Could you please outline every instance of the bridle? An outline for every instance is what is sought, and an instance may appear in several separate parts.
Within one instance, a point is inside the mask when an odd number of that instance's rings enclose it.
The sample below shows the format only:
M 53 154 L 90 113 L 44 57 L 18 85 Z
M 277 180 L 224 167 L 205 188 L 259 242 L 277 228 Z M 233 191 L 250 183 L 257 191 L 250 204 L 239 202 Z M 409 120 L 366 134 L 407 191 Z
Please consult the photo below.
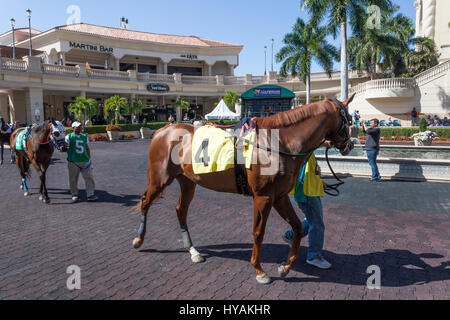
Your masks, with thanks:
M 346 108 L 343 103 L 336 99 L 333 99 L 334 102 L 338 104 L 340 116 L 341 120 L 339 129 L 334 136 L 339 136 L 344 139 L 344 144 L 336 144 L 336 148 L 340 150 L 344 149 L 349 148 L 349 145 L 352 146 L 350 139 L 349 128 L 352 122 L 351 117 L 346 110 Z M 338 187 L 346 183 L 340 179 L 335 173 L 330 164 L 328 156 L 329 147 L 327 147 L 325 152 L 326 158 L 327 163 L 331 172 L 333 176 L 338 182 L 338 183 L 327 185 L 329 190 L 324 190 L 324 192 L 331 196 L 339 196 L 340 192 L 339 193 Z M 327 139 L 331 141 L 333 139 Z

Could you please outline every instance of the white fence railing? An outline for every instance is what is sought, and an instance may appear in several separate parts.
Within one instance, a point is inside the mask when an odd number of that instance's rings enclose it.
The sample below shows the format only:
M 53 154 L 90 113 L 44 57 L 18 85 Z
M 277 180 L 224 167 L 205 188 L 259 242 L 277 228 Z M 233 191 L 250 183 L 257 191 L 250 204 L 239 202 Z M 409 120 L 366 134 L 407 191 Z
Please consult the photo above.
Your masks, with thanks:
M 224 84 L 227 85 L 241 85 L 245 84 L 245 77 L 243 76 L 224 76 Z
M 89 69 L 85 71 L 87 72 L 88 77 L 94 78 L 111 79 L 130 80 L 130 77 L 128 72 L 120 71 L 109 70 L 93 69 Z
M 450 60 L 447 60 L 447 61 L 433 67 L 425 71 L 414 77 L 415 81 L 417 85 L 420 85 L 436 78 L 446 73 L 450 70 Z
M 213 85 L 217 85 L 217 78 L 214 76 L 188 76 L 182 75 L 181 79 L 183 84 L 196 84 Z
M 157 83 L 174 83 L 174 75 L 166 74 L 162 74 L 142 73 L 138 73 L 137 76 L 137 80 L 142 82 Z
M 74 75 L 78 76 L 80 71 L 78 67 L 69 66 L 65 66 L 48 64 L 42 64 L 42 69 L 43 73 L 47 74 L 66 75 Z
M 27 71 L 28 69 L 27 62 L 22 60 L 6 58 L 0 58 L 0 70 L 4 70 L 21 71 Z

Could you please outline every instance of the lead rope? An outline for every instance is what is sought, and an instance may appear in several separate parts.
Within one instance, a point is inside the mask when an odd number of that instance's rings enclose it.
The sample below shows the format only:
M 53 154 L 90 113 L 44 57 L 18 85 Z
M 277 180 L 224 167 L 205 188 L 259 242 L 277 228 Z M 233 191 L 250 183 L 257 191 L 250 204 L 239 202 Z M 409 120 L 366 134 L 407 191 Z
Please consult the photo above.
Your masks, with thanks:
M 325 193 L 331 196 L 337 197 L 340 193 L 338 189 L 338 187 L 344 184 L 345 182 L 340 179 L 335 173 L 330 164 L 328 156 L 328 150 L 331 148 L 326 148 L 326 160 L 331 172 L 336 180 L 338 181 L 338 183 L 330 185 L 328 185 L 328 189 L 334 190 L 332 191 L 328 190 L 324 190 Z

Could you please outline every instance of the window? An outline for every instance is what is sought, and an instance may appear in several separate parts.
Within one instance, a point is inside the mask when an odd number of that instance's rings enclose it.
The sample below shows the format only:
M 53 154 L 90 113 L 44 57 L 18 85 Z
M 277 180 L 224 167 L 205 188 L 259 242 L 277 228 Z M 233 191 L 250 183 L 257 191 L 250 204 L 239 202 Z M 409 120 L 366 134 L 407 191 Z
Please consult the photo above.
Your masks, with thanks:
M 138 67 L 138 72 L 141 73 L 157 73 L 157 70 L 155 65 L 139 64 Z
M 185 67 L 169 66 L 168 69 L 168 74 L 179 73 L 190 76 L 202 76 L 202 68 L 190 67 Z
M 136 70 L 134 69 L 136 69 L 136 65 L 135 64 L 125 63 L 120 63 L 120 71 Z

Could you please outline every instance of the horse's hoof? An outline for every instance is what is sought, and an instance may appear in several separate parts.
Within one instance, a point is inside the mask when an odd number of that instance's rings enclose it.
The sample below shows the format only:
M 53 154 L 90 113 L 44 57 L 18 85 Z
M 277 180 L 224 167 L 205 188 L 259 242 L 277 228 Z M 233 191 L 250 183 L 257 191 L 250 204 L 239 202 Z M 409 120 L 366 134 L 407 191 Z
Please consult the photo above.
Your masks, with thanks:
M 44 199 L 42 195 L 39 196 L 39 201 L 44 201 Z
M 256 279 L 259 284 L 269 284 L 273 281 L 272 280 L 267 274 L 265 274 L 261 276 L 256 276 Z
M 290 271 L 287 271 L 285 267 L 282 265 L 281 264 L 278 268 L 278 273 L 281 278 L 285 278 L 289 272 Z
M 24 195 L 25 197 L 29 196 L 29 192 L 25 192 Z
M 20 185 L 20 189 L 23 190 L 23 185 Z
M 134 239 L 133 242 L 133 247 L 136 249 L 140 248 L 142 246 L 143 242 L 144 241 L 140 238 L 138 237 Z
M 50 199 L 43 199 L 44 204 L 50 204 Z
M 198 254 L 199 255 L 195 255 L 191 256 L 191 261 L 194 263 L 201 263 L 205 261 L 205 259 L 202 255 Z

